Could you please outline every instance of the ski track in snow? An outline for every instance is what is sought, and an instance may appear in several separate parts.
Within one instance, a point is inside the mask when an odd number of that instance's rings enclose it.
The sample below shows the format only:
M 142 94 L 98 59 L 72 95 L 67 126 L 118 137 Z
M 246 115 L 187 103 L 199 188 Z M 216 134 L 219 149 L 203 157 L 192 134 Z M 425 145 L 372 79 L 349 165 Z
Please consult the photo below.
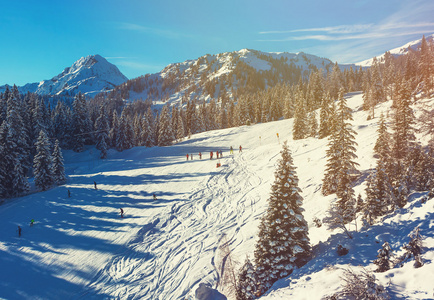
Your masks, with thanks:
M 259 218 L 260 214 L 256 214 L 253 206 L 258 200 L 254 190 L 262 185 L 262 179 L 249 169 L 244 153 L 222 157 L 222 165 L 190 194 L 187 201 L 177 203 L 168 208 L 138 232 L 136 237 L 127 245 L 125 250 L 113 258 L 96 277 L 83 297 L 87 298 L 91 295 L 97 296 L 102 293 L 114 297 L 133 299 L 180 299 L 186 297 L 192 288 L 200 282 L 204 281 L 216 285 L 219 279 L 218 269 L 216 265 L 219 243 L 222 236 L 226 235 L 228 242 L 236 241 L 238 245 L 244 242 L 244 238 L 240 228 L 247 225 L 246 220 L 252 218 Z M 187 285 L 183 280 L 189 281 Z
M 304 215 L 309 225 L 309 235 L 317 256 L 306 268 L 298 270 L 289 277 L 278 282 L 264 299 L 318 299 L 338 289 L 340 272 L 334 266 L 349 263 L 349 258 L 365 265 L 375 257 L 378 246 L 370 237 L 381 232 L 382 226 L 366 235 L 360 231 L 358 240 L 364 239 L 364 246 L 354 245 L 355 256 L 337 257 L 334 248 L 343 235 L 324 226 L 317 228 L 313 223 L 314 216 L 322 219 L 335 196 L 322 196 L 320 192 L 325 160 L 326 139 L 309 138 L 296 141 L 291 139 L 292 119 L 201 133 L 173 146 L 148 148 L 138 147 L 119 153 L 110 149 L 108 160 L 97 160 L 98 152 L 92 149 L 80 154 L 65 150 L 65 165 L 69 179 L 66 185 L 12 200 L 0 207 L 0 266 L 12 271 L 0 273 L 0 299 L 121 299 L 190 299 L 200 283 L 208 283 L 222 292 L 226 291 L 221 279 L 224 254 L 220 247 L 226 243 L 232 252 L 234 261 L 242 263 L 246 254 L 252 257 L 260 219 L 266 209 L 276 161 L 280 158 L 281 142 L 288 140 L 302 191 Z M 365 173 L 376 164 L 371 152 L 375 142 L 378 117 L 366 121 L 367 113 L 356 109 L 362 102 L 362 94 L 352 94 L 348 102 L 355 110 L 353 123 L 358 132 L 356 139 L 359 145 L 357 152 L 361 172 Z M 397 271 L 394 281 L 402 285 L 402 290 L 428 290 L 422 272 L 410 284 Z M 397 215 L 393 222 L 411 222 L 411 228 L 425 218 L 426 204 L 419 213 L 412 208 L 413 215 Z M 222 167 L 216 168 L 217 159 L 209 160 L 208 152 L 223 149 Z M 243 144 L 243 151 L 228 155 L 228 147 Z M 434 257 L 426 255 L 426 275 L 432 269 Z M 391 103 L 383 103 L 377 109 L 376 115 L 388 111 Z M 24 225 L 23 236 L 19 238 L 14 235 L 17 225 Z M 433 225 L 425 221 L 425 234 L 434 242 L 428 231 Z M 355 186 L 355 192 L 364 194 L 364 183 Z M 126 218 L 119 219 L 119 207 L 124 207 Z M 34 217 L 37 225 L 30 229 L 27 222 Z M 186 161 L 185 153 L 194 154 L 195 160 Z M 72 191 L 72 198 L 65 197 L 68 188 Z M 151 200 L 153 191 L 158 194 L 158 200 Z M 93 181 L 98 182 L 98 191 L 93 188 Z M 197 159 L 199 150 L 203 155 L 202 160 Z M 399 239 L 406 241 L 406 233 Z M 276 137 L 276 130 L 280 135 L 280 141 Z M 382 278 L 383 284 L 390 279 Z

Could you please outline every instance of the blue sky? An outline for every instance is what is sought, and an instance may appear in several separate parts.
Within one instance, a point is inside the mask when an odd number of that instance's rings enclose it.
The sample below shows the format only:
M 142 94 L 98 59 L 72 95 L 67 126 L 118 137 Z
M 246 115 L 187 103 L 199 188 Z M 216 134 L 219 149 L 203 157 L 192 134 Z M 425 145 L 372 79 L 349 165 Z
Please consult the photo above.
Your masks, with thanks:
M 52 78 L 81 57 L 93 54 L 100 54 L 116 65 L 129 78 L 159 71 L 168 64 L 196 58 L 205 54 L 213 54 L 247 48 L 270 52 L 304 52 L 328 58 L 339 63 L 351 63 L 367 59 L 426 35 L 434 33 L 434 0 L 352 0 L 318 0 L 296 1 L 270 0 L 266 1 L 252 0 L 247 1 L 167 0 L 112 0 L 12 1 L 0 1 L 0 30 L 1 34 L 0 53 L 0 84 L 23 84 Z

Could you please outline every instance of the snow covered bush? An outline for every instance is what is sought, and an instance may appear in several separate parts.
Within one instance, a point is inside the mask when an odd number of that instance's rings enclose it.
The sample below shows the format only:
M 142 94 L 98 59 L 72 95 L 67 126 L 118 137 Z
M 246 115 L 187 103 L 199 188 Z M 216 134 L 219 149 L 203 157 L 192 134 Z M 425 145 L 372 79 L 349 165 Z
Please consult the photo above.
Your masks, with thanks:
M 343 279 L 344 283 L 341 290 L 331 296 L 325 298 L 329 300 L 333 299 L 340 300 L 338 299 L 373 300 L 382 300 L 391 299 L 387 292 L 383 286 L 376 283 L 375 275 L 365 270 L 358 274 L 350 269 L 344 271 Z
M 337 248 L 337 252 L 339 256 L 343 256 L 347 254 L 348 254 L 349 250 L 340 244 L 339 244 Z
M 255 299 L 256 293 L 256 289 L 258 282 L 258 280 L 255 269 L 248 257 L 247 256 L 245 262 L 240 271 L 238 275 L 238 281 L 236 295 L 236 300 L 250 300 Z
M 322 226 L 322 222 L 321 221 L 318 217 L 314 217 L 313 222 L 317 228 L 320 228 Z

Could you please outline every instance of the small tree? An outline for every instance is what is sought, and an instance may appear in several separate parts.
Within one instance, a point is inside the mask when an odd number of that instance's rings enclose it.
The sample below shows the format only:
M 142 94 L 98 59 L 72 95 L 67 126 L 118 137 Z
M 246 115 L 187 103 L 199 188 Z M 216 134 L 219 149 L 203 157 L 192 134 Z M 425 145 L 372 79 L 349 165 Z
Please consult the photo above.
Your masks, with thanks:
M 221 272 L 221 280 L 222 284 L 225 288 L 226 294 L 231 295 L 236 294 L 238 290 L 237 283 L 237 276 L 235 271 L 237 262 L 233 259 L 229 241 L 228 242 L 227 238 L 225 234 L 222 239 L 223 244 L 219 247 L 220 249 L 220 256 L 222 257 Z
M 250 300 L 255 299 L 257 286 L 258 284 L 258 280 L 256 272 L 254 267 L 247 255 L 245 262 L 238 275 L 238 281 L 236 295 L 236 300 Z
M 334 205 L 333 205 L 329 208 L 327 217 L 323 221 L 328 224 L 328 228 L 331 229 L 339 229 L 343 230 L 346 235 L 351 239 L 353 238 L 352 234 L 349 231 L 346 226 L 346 223 L 342 212 L 338 206 Z
M 415 259 L 415 263 L 414 266 L 417 268 L 422 266 L 423 264 L 421 257 L 422 249 L 423 245 L 422 244 L 422 239 L 424 238 L 420 233 L 420 229 L 418 225 L 408 236 L 409 236 L 411 240 L 408 244 L 402 247 L 406 250 L 406 254 L 404 256 L 404 260 L 411 257 L 412 255 Z
M 377 259 L 373 262 L 378 266 L 376 272 L 384 272 L 390 269 L 391 259 L 392 255 L 393 257 L 392 251 L 388 242 L 387 241 L 383 243 L 382 248 L 378 250 Z

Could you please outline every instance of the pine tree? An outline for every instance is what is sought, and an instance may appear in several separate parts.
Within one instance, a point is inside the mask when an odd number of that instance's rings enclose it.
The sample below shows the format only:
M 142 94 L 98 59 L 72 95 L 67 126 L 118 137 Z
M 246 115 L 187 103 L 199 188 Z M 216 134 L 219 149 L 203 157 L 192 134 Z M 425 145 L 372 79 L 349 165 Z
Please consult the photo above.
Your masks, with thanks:
M 253 265 L 247 256 L 244 264 L 239 272 L 238 277 L 238 282 L 236 294 L 236 300 L 252 300 L 256 298 L 256 290 L 258 283 L 258 279 Z
M 371 171 L 367 179 L 366 184 L 365 193 L 366 191 L 366 199 L 364 207 L 364 218 L 370 226 L 371 225 L 372 225 L 374 221 L 375 217 L 375 213 L 374 213 L 376 206 L 377 200 L 375 197 L 375 186 L 374 188 L 375 172 Z
M 339 66 L 336 61 L 334 65 L 327 82 L 328 88 L 328 90 L 332 99 L 336 99 L 338 96 L 340 91 L 343 87 L 342 76 Z
M 306 109 L 305 104 L 305 100 L 301 92 L 299 92 L 297 98 L 297 104 L 295 109 L 293 127 L 293 138 L 294 140 L 303 139 L 308 135 L 308 122 Z
M 53 136 L 58 139 L 61 145 L 63 146 L 67 146 L 70 141 L 69 142 L 68 129 L 68 119 L 67 111 L 65 105 L 63 101 L 58 101 L 54 110 L 52 118 L 53 130 Z
M 177 129 L 176 134 L 176 138 L 179 142 L 180 141 L 184 138 L 184 133 L 185 131 L 182 118 L 181 115 L 178 115 Z
M 302 199 L 298 185 L 298 179 L 289 149 L 286 141 L 281 152 L 282 158 L 279 160 L 277 169 L 275 173 L 275 180 L 272 186 L 271 194 L 268 202 L 269 206 L 266 213 L 262 219 L 257 243 L 255 251 L 255 262 L 257 267 L 257 271 L 261 286 L 261 294 L 270 287 L 272 283 L 279 279 L 287 276 L 292 273 L 293 268 L 302 266 L 309 259 L 310 253 L 310 249 L 307 223 L 303 216 Z
M 142 128 L 141 135 L 141 141 L 143 146 L 149 147 L 153 146 L 151 138 L 151 135 L 152 129 L 150 124 L 148 115 L 147 114 L 142 118 L 141 123 Z
M 81 93 L 78 93 L 75 98 L 73 105 L 73 121 L 72 125 L 73 129 L 72 145 L 74 152 L 80 152 L 84 150 L 84 145 L 86 140 L 87 126 L 88 125 L 87 114 L 84 97 Z
M 392 251 L 388 242 L 387 241 L 383 243 L 382 248 L 378 251 L 377 258 L 378 259 L 374 260 L 374 264 L 378 265 L 376 272 L 384 272 L 390 269 L 391 261 L 391 257 L 393 256 Z
M 351 109 L 346 105 L 346 100 L 343 96 L 343 90 L 341 90 L 339 97 L 339 101 L 336 120 L 336 124 L 332 134 L 329 138 L 328 148 L 326 152 L 327 160 L 326 168 L 323 183 L 322 191 L 325 196 L 336 192 L 338 196 L 338 207 L 344 210 L 347 202 L 354 197 L 354 192 L 351 186 L 354 177 L 358 172 L 356 168 L 358 164 L 353 160 L 357 158 L 355 146 L 356 146 L 355 137 L 356 132 L 351 128 L 351 124 L 347 122 L 352 120 Z
M 318 124 L 316 116 L 316 112 L 315 111 L 311 111 L 308 116 L 309 124 L 309 132 L 308 136 L 311 137 L 316 137 L 317 135 L 318 128 Z
M 8 192 L 6 184 L 7 174 L 7 164 L 5 159 L 6 157 L 5 145 L 7 133 L 7 129 L 6 122 L 4 119 L 0 127 L 0 157 L 3 157 L 0 161 L 0 198 L 4 197 L 6 196 Z M 1 94 L 0 97 L 1 99 Z
M 365 205 L 363 200 L 361 194 L 358 194 L 358 196 L 356 202 L 356 211 L 357 213 L 362 211 Z
M 66 177 L 64 167 L 64 161 L 60 146 L 59 147 L 59 142 L 60 141 L 56 140 L 52 156 L 51 173 L 55 184 L 62 184 L 66 182 Z
M 407 198 L 409 193 L 409 184 L 411 179 L 413 167 L 412 164 L 412 157 L 415 153 L 416 146 L 415 143 L 415 136 L 413 124 L 415 123 L 415 117 L 412 109 L 408 84 L 403 79 L 396 88 L 396 92 L 395 107 L 393 123 L 392 146 L 392 153 L 393 165 L 391 169 L 388 173 L 392 184 L 393 194 L 397 207 L 404 207 L 407 202 Z
M 407 83 L 402 80 L 396 89 L 396 107 L 394 112 L 393 129 L 393 158 L 396 160 L 407 159 L 412 150 L 414 146 L 415 139 L 414 128 L 415 119 L 413 111 L 410 105 L 411 105 L 410 95 Z
M 130 119 L 127 114 L 125 110 L 124 109 L 119 120 L 118 135 L 117 133 L 116 148 L 119 152 L 120 151 L 126 150 L 132 148 L 134 144 L 134 133 Z
M 134 139 L 133 137 L 134 142 L 134 146 L 142 146 L 141 137 L 141 133 L 142 129 L 141 124 L 141 119 L 142 117 L 138 114 L 136 114 L 133 119 L 132 128 L 133 126 Z
M 365 208 L 364 219 L 371 225 L 373 224 L 375 219 L 378 217 L 386 214 L 388 210 L 388 207 L 391 203 L 391 199 L 389 189 L 385 182 L 387 181 L 386 176 L 382 168 L 377 166 L 377 169 L 372 171 L 371 172 L 367 179 L 366 196 Z
M 49 140 L 47 136 L 42 129 L 36 143 L 36 154 L 33 161 L 34 175 L 34 180 L 36 187 L 40 188 L 44 191 L 48 189 L 53 183 L 52 164 L 52 158 L 50 152 L 50 144 Z
M 374 115 L 374 109 L 376 104 L 379 103 L 383 102 L 385 100 L 385 96 L 382 78 L 380 70 L 380 66 L 378 60 L 374 57 L 372 66 L 370 70 L 371 72 L 371 91 L 370 96 L 371 100 L 369 104 L 371 111 L 371 116 L 373 119 Z
M 25 135 L 25 130 L 23 121 L 20 114 L 19 103 L 19 94 L 15 85 L 12 93 L 9 93 L 9 97 L 7 100 L 7 107 L 5 123 L 3 127 L 3 155 L 2 157 L 5 177 L 3 185 L 5 188 L 5 196 L 7 197 L 21 195 L 29 190 L 29 185 L 26 174 L 27 174 L 27 161 L 29 154 L 27 150 L 27 139 Z
M 110 129 L 110 134 L 111 146 L 115 148 L 117 148 L 117 143 L 119 135 L 119 120 L 118 115 L 116 110 L 114 110 L 113 113 L 111 131 Z
M 105 110 L 103 106 L 101 106 L 99 115 L 95 123 L 95 131 L 96 149 L 107 152 L 107 146 L 109 139 L 109 126 Z
M 320 121 L 319 130 L 318 134 L 320 139 L 327 137 L 330 133 L 330 124 L 331 112 L 331 104 L 330 95 L 328 92 L 327 95 L 322 99 L 320 113 Z
M 168 105 L 165 105 L 162 110 L 161 113 L 159 122 L 159 126 L 158 137 L 159 146 L 166 146 L 171 145 L 171 144 L 175 138 L 172 129 L 170 122 L 169 109 Z
M 380 119 L 379 125 L 377 130 L 378 136 L 376 143 L 374 147 L 374 153 L 379 157 L 389 157 L 390 153 L 390 133 L 388 132 L 386 123 L 385 118 L 383 114 L 381 114 Z
M 419 67 L 421 76 L 422 74 L 422 79 L 424 84 L 423 87 L 423 91 L 427 98 L 428 97 L 429 97 L 433 86 L 432 71 L 432 55 L 430 51 L 427 41 L 424 35 L 421 42 L 420 56 L 421 55 L 420 59 L 420 63 Z

